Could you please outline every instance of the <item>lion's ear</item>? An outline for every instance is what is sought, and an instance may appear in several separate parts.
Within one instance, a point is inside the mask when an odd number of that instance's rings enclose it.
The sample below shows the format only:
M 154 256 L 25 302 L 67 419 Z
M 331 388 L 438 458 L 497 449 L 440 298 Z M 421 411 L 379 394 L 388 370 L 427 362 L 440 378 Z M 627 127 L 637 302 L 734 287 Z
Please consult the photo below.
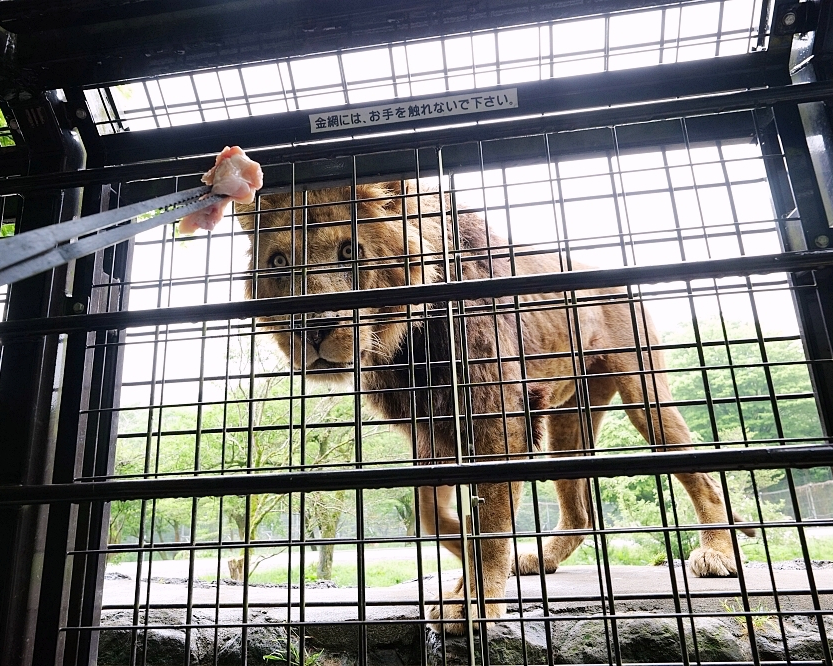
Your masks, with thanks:
M 256 210 L 257 202 L 257 198 L 255 201 L 249 204 L 234 203 L 234 213 L 243 229 L 249 231 L 254 228 L 255 220 L 254 211 Z
M 404 194 L 408 194 L 416 191 L 415 181 L 411 180 L 404 180 L 404 192 L 403 189 L 403 181 L 398 180 L 384 182 L 379 184 L 380 186 L 394 195 L 398 196 Z
M 391 200 L 385 203 L 384 208 L 391 214 L 396 214 L 401 212 L 403 203 L 402 194 L 407 195 L 416 191 L 415 181 L 409 180 L 402 181 L 400 180 L 396 180 L 381 183 L 378 185 L 392 196 Z M 407 199 L 404 204 L 407 206 Z

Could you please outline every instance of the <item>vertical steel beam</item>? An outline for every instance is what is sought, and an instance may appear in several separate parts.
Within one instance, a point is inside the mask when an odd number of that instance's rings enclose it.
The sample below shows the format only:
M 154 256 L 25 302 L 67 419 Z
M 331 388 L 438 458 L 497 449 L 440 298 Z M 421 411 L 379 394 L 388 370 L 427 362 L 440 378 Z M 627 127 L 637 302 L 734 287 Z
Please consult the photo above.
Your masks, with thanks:
M 100 527 L 90 530 L 92 504 L 52 506 L 47 527 L 44 572 L 39 605 L 39 622 L 34 655 L 34 663 L 53 661 L 60 663 L 62 654 L 68 663 L 88 663 L 90 659 L 90 635 L 80 636 L 76 633 L 55 633 L 55 626 L 76 625 L 85 620 L 90 624 L 96 612 L 82 613 L 91 603 L 90 595 L 100 599 L 102 579 L 84 585 L 84 557 L 80 563 L 65 560 L 68 546 L 78 550 L 101 547 Z M 80 473 L 89 473 L 84 464 L 84 437 L 87 430 L 80 411 L 88 406 L 93 363 L 87 363 L 87 349 L 95 340 L 95 334 L 77 333 L 68 335 L 61 379 L 62 397 L 58 411 L 53 482 L 70 482 Z M 102 282 L 102 252 L 78 260 L 71 265 L 71 290 L 68 294 L 67 310 L 76 313 L 102 311 L 93 300 L 93 282 Z M 103 163 L 99 146 L 91 138 L 96 129 L 87 114 L 86 121 L 77 110 L 86 108 L 81 90 L 67 90 L 68 105 L 77 111 L 71 114 L 87 153 L 87 166 L 99 166 Z M 87 188 L 80 203 L 82 216 L 108 210 L 110 185 Z M 92 523 L 107 522 L 105 505 L 99 504 Z M 55 604 L 56 590 L 60 590 L 61 604 Z
M 78 413 L 69 416 L 66 431 L 67 440 L 77 432 L 77 468 L 82 476 L 102 476 L 113 474 L 118 417 L 114 410 L 119 406 L 125 331 L 100 331 L 92 336 L 95 345 L 85 375 L 82 408 L 89 410 L 82 428 L 73 432 Z M 106 558 L 99 552 L 91 552 L 72 561 L 71 585 L 73 594 L 68 599 L 68 618 L 74 625 L 93 626 L 99 624 Z M 92 311 L 110 311 L 127 307 L 128 288 L 123 286 L 131 259 L 133 244 L 131 239 L 96 256 L 96 282 L 108 281 L 115 285 L 100 293 L 91 302 Z M 79 505 L 75 536 L 75 550 L 102 551 L 108 544 L 110 502 L 93 502 Z M 65 664 L 96 664 L 99 632 L 86 632 L 75 636 L 76 641 L 65 654 Z
M 55 505 L 50 516 L 47 534 L 47 557 L 43 566 L 50 576 L 49 584 L 42 587 L 40 605 L 41 627 L 35 650 L 35 664 L 62 657 L 65 663 L 86 664 L 95 661 L 98 634 L 69 632 L 55 638 L 52 627 L 96 624 L 99 617 L 105 558 L 97 554 L 75 557 L 66 563 L 67 544 L 77 550 L 106 548 L 109 503 L 83 503 L 79 506 Z M 118 403 L 121 365 L 120 342 L 124 333 L 103 332 L 94 334 L 73 334 L 68 337 L 63 376 L 63 394 L 59 413 L 53 482 L 71 482 L 75 475 L 105 475 L 112 471 L 111 445 L 116 425 L 111 408 Z M 125 243 L 93 256 L 86 257 L 76 263 L 71 303 L 73 311 L 101 312 L 123 305 L 122 287 L 100 289 L 92 293 L 92 283 L 121 283 L 128 258 L 129 244 Z M 108 208 L 110 188 L 105 186 L 85 193 L 82 213 L 91 214 Z M 48 597 L 57 589 L 62 589 L 60 606 Z M 93 417 L 82 415 L 81 411 L 90 409 Z
M 767 112 L 757 112 L 762 150 L 769 180 L 772 185 L 775 207 L 782 226 L 782 239 L 787 250 L 817 249 L 816 239 L 830 234 L 823 203 L 798 107 L 791 104 L 778 104 L 773 109 L 771 115 Z M 827 269 L 810 273 L 793 274 L 791 278 L 807 357 L 811 360 L 811 375 L 824 433 L 827 437 L 833 435 L 833 365 L 829 361 L 833 356 L 833 271 Z
M 56 372 L 62 359 L 63 342 L 55 335 L 5 343 L 0 370 L 0 428 L 4 461 L 0 474 L 0 484 L 50 483 L 54 472 L 56 411 L 61 395 L 61 385 Z M 0 665 L 32 663 L 40 623 L 38 601 L 44 587 L 44 561 L 49 510 L 35 506 L 0 511 Z M 66 127 L 59 122 L 61 102 L 55 93 L 47 93 L 17 109 L 18 122 L 30 148 L 31 172 L 43 174 L 83 168 L 85 157 L 83 147 Z M 9 320 L 64 315 L 67 269 L 62 267 L 11 285 L 8 303 Z M 29 196 L 25 201 L 17 230 L 21 232 L 68 220 L 79 213 L 80 189 Z M 58 625 L 49 629 L 57 641 Z M 63 553 L 66 549 L 66 537 L 64 533 Z
M 53 378 L 58 355 L 58 336 L 53 335 L 5 343 L 0 375 L 0 446 L 3 452 L 3 464 L 0 468 L 0 484 L 45 483 L 49 481 L 51 447 L 49 427 L 53 394 Z M 29 663 L 34 643 L 34 628 L 31 621 L 38 609 L 30 604 L 37 598 L 40 585 L 40 564 L 43 548 L 43 535 L 47 513 L 46 508 L 28 507 L 0 510 L 0 665 Z M 8 320 L 43 316 L 61 307 L 59 284 L 63 270 L 57 269 L 17 283 L 9 290 Z M 62 201 L 59 194 L 26 198 L 18 229 L 27 230 L 55 222 L 60 214 Z
M 800 227 L 781 231 L 787 249 L 818 249 L 817 239 L 830 233 L 818 179 L 798 105 L 782 103 L 773 107 L 769 122 L 759 123 L 762 150 L 768 177 L 774 184 L 772 188 L 776 212 L 785 225 L 789 225 L 791 220 L 800 220 Z M 833 271 L 825 270 L 790 275 L 805 354 L 810 361 L 810 373 L 824 436 L 830 437 L 833 433 L 833 343 Z M 831 663 L 831 651 L 828 644 L 819 596 L 816 590 L 803 527 L 798 526 L 798 534 L 801 542 L 825 663 Z M 796 519 L 800 519 L 793 478 L 789 469 L 786 473 Z M 784 172 L 785 162 L 790 182 Z M 783 159 L 778 155 L 783 150 Z

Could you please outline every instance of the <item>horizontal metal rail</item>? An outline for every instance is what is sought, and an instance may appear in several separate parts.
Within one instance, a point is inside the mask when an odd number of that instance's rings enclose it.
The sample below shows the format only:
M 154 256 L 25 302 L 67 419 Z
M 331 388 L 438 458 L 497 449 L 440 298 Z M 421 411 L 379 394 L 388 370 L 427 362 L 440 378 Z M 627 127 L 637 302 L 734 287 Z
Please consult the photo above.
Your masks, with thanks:
M 307 137 L 288 137 L 282 142 L 276 140 L 270 141 L 274 148 L 253 151 L 253 156 L 265 163 L 332 158 L 355 152 L 375 152 L 408 148 L 431 147 L 516 136 L 602 127 L 655 120 L 705 115 L 767 107 L 780 102 L 800 104 L 833 98 L 833 82 L 813 82 L 661 100 L 615 104 L 601 108 L 586 107 L 501 121 L 497 119 L 484 124 L 449 126 L 446 118 L 442 128 L 430 131 L 391 133 L 358 137 L 330 137 L 325 141 L 312 141 Z M 0 195 L 24 193 L 144 179 L 203 173 L 213 164 L 214 155 L 204 155 L 183 159 L 167 159 L 39 176 L 17 176 L 0 180 Z M 237 142 L 247 150 L 263 145 L 263 131 L 252 131 L 250 143 L 242 136 Z M 199 155 L 206 147 L 200 145 L 183 154 Z M 257 117 L 245 121 L 263 122 Z M 235 135 L 249 133 L 242 128 Z
M 528 294 L 565 292 L 632 285 L 774 273 L 807 271 L 833 266 L 833 250 L 786 253 L 658 265 L 539 274 L 357 291 L 350 291 L 137 311 L 129 311 L 0 322 L 0 340 L 12 337 L 103 330 L 115 330 L 134 327 L 296 314 L 334 310 L 356 309 L 501 297 Z
M 0 505 L 45 504 L 59 502 L 76 502 L 155 499 L 174 497 L 194 497 L 390 488 L 570 479 L 767 469 L 802 468 L 833 466 L 833 444 L 813 446 L 793 446 L 656 453 L 623 456 L 610 455 L 464 464 L 431 465 L 319 472 L 298 472 L 279 474 L 244 474 L 121 481 L 113 481 L 25 486 L 5 486 L 0 489 Z
M 404 119 L 387 129 L 400 134 L 414 130 L 433 130 L 449 125 L 464 126 L 476 121 L 481 125 L 494 121 L 517 120 L 573 111 L 606 108 L 630 104 L 687 98 L 739 91 L 760 91 L 792 83 L 784 75 L 787 68 L 783 52 L 760 51 L 717 59 L 667 63 L 652 74 L 633 69 L 592 73 L 571 77 L 557 77 L 511 85 L 518 95 L 518 106 L 509 106 L 458 119 L 444 115 Z M 119 132 L 102 136 L 101 142 L 111 163 L 125 163 L 169 158 L 215 150 L 199 123 L 185 126 L 159 128 L 142 132 Z M 271 116 L 254 122 L 252 117 L 225 120 L 214 130 L 217 136 L 233 136 L 248 147 L 277 146 L 292 144 L 321 144 L 322 137 L 311 132 L 309 110 L 300 110 Z M 371 123 L 345 127 L 328 132 L 330 139 L 340 136 L 355 139 L 378 135 L 385 130 Z M 365 105 L 358 103 L 311 111 L 313 115 L 348 114 Z M 432 99 L 432 94 L 400 98 L 390 103 L 404 108 Z M 476 89 L 475 95 L 499 95 L 507 90 L 507 85 Z

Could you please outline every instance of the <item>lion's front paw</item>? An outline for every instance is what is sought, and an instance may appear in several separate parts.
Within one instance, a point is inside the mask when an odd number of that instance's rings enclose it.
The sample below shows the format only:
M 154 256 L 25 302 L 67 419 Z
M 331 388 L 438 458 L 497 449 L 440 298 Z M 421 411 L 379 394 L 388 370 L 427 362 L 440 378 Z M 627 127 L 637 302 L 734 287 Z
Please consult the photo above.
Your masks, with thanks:
M 429 606 L 427 610 L 427 617 L 431 620 L 444 620 L 444 622 L 432 623 L 428 625 L 435 631 L 439 633 L 444 627 L 446 632 L 459 635 L 466 633 L 467 623 L 467 617 L 464 603 L 446 603 Z M 486 607 L 486 616 L 488 620 L 496 620 L 505 614 L 506 605 L 501 603 L 488 603 Z M 444 594 L 445 600 L 463 599 L 461 579 L 453 591 Z M 470 606 L 471 617 L 475 620 L 479 618 L 477 602 L 473 599 Z M 479 626 L 475 624 L 475 631 Z
M 698 577 L 733 577 L 737 575 L 737 566 L 733 555 L 723 553 L 715 549 L 700 547 L 691 552 L 689 559 L 689 563 L 692 573 Z
M 513 559 L 512 564 L 512 573 L 516 575 L 530 575 L 539 573 L 540 570 L 538 554 L 533 552 L 531 553 L 518 553 L 517 558 L 517 564 Z M 546 573 L 554 573 L 558 567 L 558 563 L 548 561 L 545 556 L 544 563 L 544 569 Z

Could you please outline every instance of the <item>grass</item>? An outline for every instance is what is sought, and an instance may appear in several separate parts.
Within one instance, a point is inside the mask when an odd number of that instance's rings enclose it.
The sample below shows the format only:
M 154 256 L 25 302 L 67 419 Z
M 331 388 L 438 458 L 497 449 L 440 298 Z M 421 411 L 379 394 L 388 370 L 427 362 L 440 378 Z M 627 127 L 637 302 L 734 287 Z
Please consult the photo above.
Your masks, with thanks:
M 387 587 L 416 579 L 418 574 L 416 560 L 391 560 L 383 562 L 373 562 L 365 565 L 365 587 Z M 264 569 L 259 568 L 250 575 L 249 582 L 256 584 L 286 584 L 289 577 L 287 566 Z M 358 585 L 357 568 L 351 564 L 334 564 L 331 579 L 338 587 L 354 587 Z M 305 570 L 305 579 L 308 583 L 317 581 L 316 570 L 317 564 L 314 560 L 307 563 Z M 461 568 L 459 561 L 454 558 L 442 558 L 441 566 L 443 571 Z M 423 557 L 423 574 L 437 572 L 436 559 Z M 291 583 L 298 584 L 299 580 L 300 566 L 293 566 L 292 570 Z M 200 577 L 204 580 L 215 580 L 213 574 Z
M 317 652 L 310 652 L 303 654 L 303 658 L 297 643 L 293 640 L 289 642 L 289 655 L 286 650 L 277 652 L 263 656 L 263 660 L 268 663 L 279 663 L 288 664 L 291 666 L 315 666 L 321 660 L 324 650 Z
M 768 532 L 770 557 L 774 561 L 781 561 L 799 559 L 803 558 L 800 545 L 797 536 L 794 532 L 790 533 L 791 538 L 787 540 L 772 538 L 772 532 Z M 816 560 L 828 560 L 833 558 L 833 536 L 819 537 L 808 535 L 807 540 L 808 551 L 811 559 Z M 749 539 L 741 546 L 746 557 L 751 561 L 766 561 L 766 554 L 762 540 L 759 536 L 753 539 Z
M 665 562 L 665 549 L 656 541 L 629 541 L 616 539 L 608 541 L 608 554 L 612 565 L 653 565 Z M 785 561 L 803 558 L 800 543 L 795 532 L 791 531 L 768 531 L 770 556 L 773 561 Z M 818 537 L 808 534 L 807 541 L 810 558 L 814 560 L 827 560 L 833 558 L 833 536 Z M 596 553 L 592 538 L 587 540 L 563 563 L 567 565 L 596 565 Z M 741 550 L 748 561 L 767 561 L 762 538 L 758 537 L 752 538 L 741 538 L 740 543 Z
M 766 614 L 768 610 L 763 604 L 758 603 L 756 607 L 751 609 L 751 622 L 755 631 L 762 631 L 769 625 L 773 617 Z M 743 613 L 743 606 L 741 600 L 736 598 L 731 602 L 724 600 L 721 605 L 726 613 Z M 747 617 L 743 615 L 732 615 L 733 619 L 737 622 L 743 632 L 748 631 Z
M 609 541 L 607 549 L 611 565 L 654 565 L 659 557 L 664 561 L 665 550 L 659 547 L 656 543 L 646 544 L 635 542 Z M 565 565 L 593 565 L 597 563 L 595 546 L 593 539 L 586 539 L 584 543 L 568 558 L 562 563 Z

